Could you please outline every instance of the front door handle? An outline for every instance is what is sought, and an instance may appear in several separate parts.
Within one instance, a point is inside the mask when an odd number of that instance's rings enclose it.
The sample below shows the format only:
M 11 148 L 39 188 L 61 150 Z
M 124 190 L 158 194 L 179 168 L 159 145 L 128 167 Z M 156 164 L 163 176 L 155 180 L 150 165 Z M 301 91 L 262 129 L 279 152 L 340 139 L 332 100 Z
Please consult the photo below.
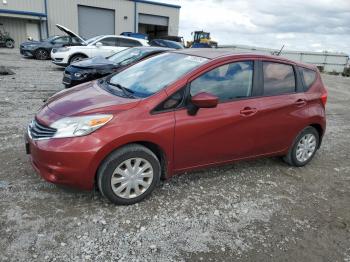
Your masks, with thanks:
M 246 107 L 244 109 L 240 110 L 240 115 L 247 117 L 247 116 L 251 116 L 257 113 L 259 111 L 256 108 Z
M 307 103 L 305 99 L 299 99 L 295 102 L 295 106 L 296 105 L 300 107 L 304 106 L 305 104 L 306 106 L 306 102 Z

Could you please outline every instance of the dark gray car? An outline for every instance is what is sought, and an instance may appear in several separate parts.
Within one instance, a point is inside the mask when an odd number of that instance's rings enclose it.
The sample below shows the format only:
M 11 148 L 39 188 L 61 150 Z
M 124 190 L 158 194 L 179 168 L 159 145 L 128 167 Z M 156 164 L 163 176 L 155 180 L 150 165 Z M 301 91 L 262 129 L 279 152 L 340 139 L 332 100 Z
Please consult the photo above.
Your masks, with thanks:
M 28 57 L 33 57 L 39 60 L 45 60 L 50 58 L 50 53 L 53 48 L 59 48 L 65 46 L 84 45 L 84 40 L 66 28 L 58 24 L 55 26 L 67 35 L 59 36 L 52 36 L 44 40 L 40 41 L 31 41 L 25 42 L 20 45 L 20 52 L 23 56 Z

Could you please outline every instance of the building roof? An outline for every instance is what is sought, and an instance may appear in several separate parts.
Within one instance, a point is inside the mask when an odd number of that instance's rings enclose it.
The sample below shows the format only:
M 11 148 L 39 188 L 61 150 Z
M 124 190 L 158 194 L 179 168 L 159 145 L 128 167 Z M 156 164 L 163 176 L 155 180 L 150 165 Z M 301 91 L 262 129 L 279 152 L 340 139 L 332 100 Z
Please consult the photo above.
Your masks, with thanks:
M 142 3 L 149 4 L 162 6 L 174 8 L 179 8 L 177 9 L 181 8 L 181 6 L 172 4 L 165 3 L 152 1 L 144 0 L 131 0 L 131 1 L 139 3 Z

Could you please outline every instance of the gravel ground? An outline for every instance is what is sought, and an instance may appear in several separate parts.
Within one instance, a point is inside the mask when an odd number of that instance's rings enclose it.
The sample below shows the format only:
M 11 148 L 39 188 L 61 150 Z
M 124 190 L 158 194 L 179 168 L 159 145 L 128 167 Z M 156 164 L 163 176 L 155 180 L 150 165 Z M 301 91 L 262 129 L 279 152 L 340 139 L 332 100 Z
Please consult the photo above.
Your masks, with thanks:
M 323 75 L 324 81 L 329 88 L 328 117 L 328 127 L 323 144 L 312 162 L 304 168 L 291 168 L 277 158 L 270 158 L 238 163 L 219 168 L 183 175 L 162 183 L 147 201 L 131 206 L 115 206 L 109 203 L 97 193 L 76 191 L 56 186 L 43 181 L 32 169 L 24 152 L 23 135 L 26 126 L 45 99 L 61 89 L 62 70 L 49 62 L 21 58 L 17 50 L 0 49 L 0 65 L 9 67 L 17 74 L 0 77 L 0 116 L 3 123 L 0 127 L 0 261 L 187 261 L 350 261 L 350 116 L 349 112 L 350 90 L 350 78 Z

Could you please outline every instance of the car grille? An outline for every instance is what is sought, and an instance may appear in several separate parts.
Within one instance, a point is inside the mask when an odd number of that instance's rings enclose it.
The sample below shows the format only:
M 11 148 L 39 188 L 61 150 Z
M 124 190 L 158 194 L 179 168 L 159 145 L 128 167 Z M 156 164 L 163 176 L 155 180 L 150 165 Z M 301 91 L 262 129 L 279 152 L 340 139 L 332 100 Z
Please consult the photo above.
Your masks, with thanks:
M 33 139 L 40 139 L 49 138 L 53 137 L 57 130 L 57 129 L 45 126 L 39 123 L 35 120 L 34 120 L 29 124 L 28 128 L 28 132 L 29 136 Z

